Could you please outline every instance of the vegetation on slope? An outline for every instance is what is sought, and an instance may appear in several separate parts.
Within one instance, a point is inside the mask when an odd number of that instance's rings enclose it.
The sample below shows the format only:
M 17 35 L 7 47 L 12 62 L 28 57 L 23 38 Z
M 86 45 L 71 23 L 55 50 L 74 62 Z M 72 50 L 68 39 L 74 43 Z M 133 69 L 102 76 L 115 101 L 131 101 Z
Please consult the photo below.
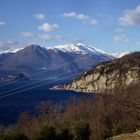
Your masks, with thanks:
M 128 69 L 132 67 L 132 68 L 136 66 L 139 67 L 140 67 L 140 52 L 136 52 L 128 54 L 121 58 L 113 60 L 113 61 L 104 62 L 98 65 L 94 68 L 91 70 L 90 70 L 83 75 L 84 77 L 91 74 L 95 72 L 102 72 L 100 73 L 104 72 L 104 69 L 106 69 L 105 73 L 106 71 L 106 73 L 110 73 L 115 70 L 119 69 L 121 72 L 125 73 Z M 78 77 L 79 79 L 82 75 L 79 77 Z
M 77 78 L 72 82 L 63 86 L 64 89 L 77 91 L 78 92 L 99 93 L 117 93 L 123 91 L 125 91 L 128 87 L 132 85 L 139 84 L 140 82 L 140 52 L 136 52 L 131 54 L 130 54 L 123 57 L 119 59 L 114 60 L 109 62 L 105 62 L 98 65 L 92 69 L 84 73 Z
M 121 93 L 113 95 L 107 95 L 105 94 L 101 95 L 97 95 L 95 99 L 71 102 L 64 111 L 61 110 L 59 105 L 55 106 L 50 105 L 47 103 L 42 103 L 39 108 L 41 115 L 37 117 L 24 113 L 20 117 L 19 121 L 16 125 L 10 126 L 7 128 L 1 128 L 0 136 L 0 140 L 103 140 L 108 138 L 122 133 L 126 133 L 135 132 L 135 128 L 140 128 L 140 96 L 139 91 L 140 89 L 137 85 L 136 87 L 132 87 L 125 93 Z

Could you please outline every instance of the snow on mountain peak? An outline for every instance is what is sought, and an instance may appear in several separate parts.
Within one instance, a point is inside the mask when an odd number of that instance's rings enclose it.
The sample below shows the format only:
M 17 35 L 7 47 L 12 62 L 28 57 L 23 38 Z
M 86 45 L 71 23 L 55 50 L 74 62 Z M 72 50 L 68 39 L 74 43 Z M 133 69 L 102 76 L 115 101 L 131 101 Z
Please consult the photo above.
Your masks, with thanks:
M 3 51 L 0 51 L 0 54 L 9 53 L 15 53 L 23 49 L 24 48 L 11 48 L 11 49 Z
M 120 58 L 130 53 L 131 52 L 124 52 L 120 53 L 113 53 L 112 55 L 116 57 L 116 58 Z
M 48 47 L 47 50 L 51 49 L 52 50 L 56 52 L 61 51 L 67 53 L 83 54 L 89 54 L 94 55 L 94 54 L 99 56 L 101 55 L 108 56 L 114 58 L 120 58 L 127 54 L 131 53 L 129 52 L 115 53 L 111 53 L 113 54 L 107 53 L 107 52 L 97 48 L 90 45 L 88 45 L 81 43 L 78 43 L 74 44 L 69 44 L 59 45 L 51 47 Z M 25 48 L 11 48 L 10 50 L 0 51 L 0 54 L 7 53 L 15 53 Z M 31 45 L 27 47 L 31 47 L 37 50 L 42 52 L 43 53 L 42 51 L 46 49 L 47 48 L 43 48 L 38 45 Z
M 72 44 L 60 45 L 52 47 L 47 48 L 50 49 L 52 49 L 56 51 L 69 52 L 70 53 L 85 54 L 93 54 L 100 55 L 101 54 L 108 55 L 112 56 L 111 55 L 104 51 L 97 48 L 93 47 L 89 45 L 87 45 L 80 43 L 76 43 L 78 44 Z
M 73 44 L 68 44 L 64 45 L 60 45 L 52 47 L 47 48 L 49 49 L 52 49 L 57 51 L 68 52 L 81 52 L 80 48 L 77 47 Z

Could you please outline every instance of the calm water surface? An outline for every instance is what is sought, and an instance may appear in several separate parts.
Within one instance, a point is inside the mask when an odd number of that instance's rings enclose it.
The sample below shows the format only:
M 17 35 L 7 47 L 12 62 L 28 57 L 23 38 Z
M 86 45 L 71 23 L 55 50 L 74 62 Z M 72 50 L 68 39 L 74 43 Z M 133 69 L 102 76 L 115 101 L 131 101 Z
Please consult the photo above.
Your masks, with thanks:
M 49 87 L 54 85 L 55 84 L 48 85 L 50 84 L 45 83 L 45 85 L 35 88 L 25 91 L 20 92 L 13 95 L 8 96 L 4 98 L 1 98 L 2 96 L 15 93 L 16 92 L 32 87 L 33 86 L 28 86 L 20 89 L 14 90 L 12 89 L 18 88 L 25 85 L 29 84 L 33 83 L 30 80 L 30 83 L 28 82 L 21 82 L 9 84 L 10 85 L 0 86 L 0 125 L 7 125 L 12 124 L 16 122 L 20 113 L 24 112 L 28 112 L 32 114 L 36 114 L 37 112 L 37 106 L 43 101 L 48 101 L 56 104 L 60 104 L 63 106 L 64 106 L 71 100 L 76 100 L 84 98 L 90 98 L 94 96 L 92 95 L 80 93 L 77 93 L 73 91 L 62 91 L 50 90 Z M 13 90 L 14 91 L 9 91 L 9 90 Z M 36 86 L 37 84 L 33 85 Z

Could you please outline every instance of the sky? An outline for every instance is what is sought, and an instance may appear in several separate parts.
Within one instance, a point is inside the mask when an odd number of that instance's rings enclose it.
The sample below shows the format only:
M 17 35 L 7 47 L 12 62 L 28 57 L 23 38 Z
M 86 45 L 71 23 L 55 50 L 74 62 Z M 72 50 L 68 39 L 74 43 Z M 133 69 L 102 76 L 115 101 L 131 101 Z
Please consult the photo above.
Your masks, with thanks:
M 14 48 L 24 47 L 31 44 L 37 44 L 43 47 L 48 47 L 62 44 L 81 43 L 89 44 L 95 47 L 102 49 L 111 53 L 125 52 L 140 51 L 140 0 L 0 0 L 0 51 L 9 49 Z

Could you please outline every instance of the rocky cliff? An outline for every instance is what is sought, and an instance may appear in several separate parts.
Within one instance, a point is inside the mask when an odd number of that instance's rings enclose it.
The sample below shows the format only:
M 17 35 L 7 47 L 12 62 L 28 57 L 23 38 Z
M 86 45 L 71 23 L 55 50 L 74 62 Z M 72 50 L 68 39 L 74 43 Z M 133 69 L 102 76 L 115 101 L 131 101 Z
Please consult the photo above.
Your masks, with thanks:
M 112 93 L 124 90 L 134 85 L 140 85 L 140 52 L 137 52 L 130 54 L 123 57 L 119 59 L 108 62 L 105 62 L 99 65 L 87 72 L 86 72 L 77 78 L 70 84 L 66 84 L 64 85 L 64 89 L 73 90 L 79 92 L 107 93 Z

